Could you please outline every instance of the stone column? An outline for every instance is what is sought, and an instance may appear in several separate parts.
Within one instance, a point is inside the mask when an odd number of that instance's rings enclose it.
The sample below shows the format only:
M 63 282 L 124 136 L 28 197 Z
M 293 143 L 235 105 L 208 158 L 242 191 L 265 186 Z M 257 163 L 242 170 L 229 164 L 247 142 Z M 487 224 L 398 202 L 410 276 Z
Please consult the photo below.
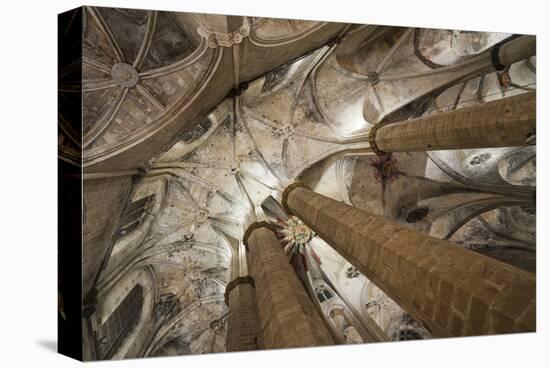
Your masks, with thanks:
M 344 204 L 294 184 L 286 189 L 283 196 L 283 204 L 288 211 L 301 219 L 322 238 L 416 319 L 423 322 L 435 336 L 444 337 L 536 331 L 536 290 L 535 275 L 440 239 L 434 238 L 381 217 Z
M 267 222 L 256 222 L 249 227 L 244 236 L 244 241 L 249 252 L 249 260 L 250 274 L 255 280 L 259 315 L 264 345 L 266 349 L 331 345 L 335 344 L 325 324 L 295 273 L 286 256 L 279 241 Z
M 512 40 L 506 41 L 493 48 L 491 55 L 493 65 L 496 70 L 501 70 L 510 65 L 525 59 L 536 54 L 536 37 L 531 35 L 522 35 Z
M 444 113 L 435 114 L 420 118 L 386 125 L 378 125 L 371 129 L 369 136 L 369 141 L 373 150 L 377 153 L 405 152 L 456 149 L 498 147 L 523 146 L 527 144 L 528 137 L 535 133 L 536 121 L 536 96 L 535 91 L 523 94 L 485 103 Z
M 253 278 L 249 276 L 242 276 L 233 280 L 227 285 L 225 293 L 225 300 L 229 310 L 227 324 L 227 352 L 257 350 L 262 348 L 260 329 L 257 306 L 255 286 Z

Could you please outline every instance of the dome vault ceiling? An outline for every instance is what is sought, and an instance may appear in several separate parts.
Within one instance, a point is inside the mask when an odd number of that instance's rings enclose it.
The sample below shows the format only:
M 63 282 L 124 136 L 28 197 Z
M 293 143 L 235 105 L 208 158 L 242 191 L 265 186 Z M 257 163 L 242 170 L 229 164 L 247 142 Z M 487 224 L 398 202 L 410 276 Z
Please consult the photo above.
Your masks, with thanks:
M 79 143 L 69 118 L 60 117 L 61 158 L 71 163 L 80 143 L 83 149 L 85 222 L 84 287 L 99 304 L 99 314 L 108 315 L 119 303 L 124 285 L 135 282 L 145 285 L 144 303 L 149 303 L 149 317 L 138 325 L 134 344 L 123 348 L 112 357 L 153 356 L 225 351 L 227 308 L 224 301 L 225 285 L 243 271 L 243 231 L 252 221 L 267 220 L 275 224 L 289 257 L 300 251 L 315 275 L 311 282 L 312 293 L 337 294 L 343 309 L 326 309 L 337 327 L 341 312 L 356 330 L 342 334 L 343 343 L 369 341 L 363 330 L 364 320 L 374 321 L 386 339 L 426 338 L 432 335 L 297 219 L 288 217 L 279 204 L 282 190 L 297 179 L 320 193 L 530 271 L 535 268 L 535 147 L 484 149 L 400 153 L 379 157 L 373 154 L 366 139 L 371 126 L 449 111 L 535 90 L 537 60 L 530 54 L 501 73 L 493 70 L 490 57 L 492 46 L 512 36 L 508 34 L 431 30 L 307 21 L 86 7 L 82 15 L 84 36 L 82 65 L 83 141 Z M 131 230 L 121 232 L 111 219 L 124 217 L 129 204 L 145 199 L 144 214 Z M 68 104 L 79 90 L 68 65 L 59 91 Z
M 292 27 L 287 21 L 268 21 L 253 18 L 90 7 L 85 7 L 83 13 L 82 87 L 83 97 L 83 164 L 90 172 L 139 167 L 171 142 L 171 137 L 175 136 L 202 114 L 210 110 L 234 88 L 244 81 L 249 81 L 322 45 L 341 31 L 345 25 L 334 23 L 297 21 Z M 78 93 L 80 88 L 76 81 L 66 80 L 59 86 L 62 94 Z

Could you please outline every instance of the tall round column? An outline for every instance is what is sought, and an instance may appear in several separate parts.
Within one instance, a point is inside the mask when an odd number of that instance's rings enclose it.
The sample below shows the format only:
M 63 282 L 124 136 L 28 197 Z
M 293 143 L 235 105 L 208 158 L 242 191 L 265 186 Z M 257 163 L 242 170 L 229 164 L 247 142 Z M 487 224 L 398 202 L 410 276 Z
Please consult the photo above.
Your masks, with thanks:
M 227 352 L 257 350 L 263 348 L 262 343 L 254 279 L 250 276 L 242 276 L 236 278 L 227 285 L 225 295 L 225 300 L 229 310 L 227 324 Z
M 294 271 L 287 258 L 278 239 L 268 223 L 264 222 L 252 223 L 244 235 L 244 242 L 247 246 L 249 253 L 249 271 L 255 282 L 258 305 L 258 309 L 264 345 L 266 349 L 331 345 L 335 344 L 327 328 Z
M 416 319 L 423 322 L 435 336 L 461 336 L 536 331 L 536 288 L 535 275 L 517 268 L 442 240 L 408 228 L 385 218 L 350 206 L 297 185 L 291 185 L 284 191 L 283 204 L 289 212 L 298 217 L 345 258 Z
M 369 139 L 371 146 L 376 153 L 384 153 L 422 151 L 477 148 L 521 146 L 527 145 L 529 138 L 535 134 L 536 120 L 536 96 L 535 91 L 486 103 L 471 107 L 463 108 L 448 112 L 435 114 L 415 119 L 384 125 L 375 126 L 370 132 Z

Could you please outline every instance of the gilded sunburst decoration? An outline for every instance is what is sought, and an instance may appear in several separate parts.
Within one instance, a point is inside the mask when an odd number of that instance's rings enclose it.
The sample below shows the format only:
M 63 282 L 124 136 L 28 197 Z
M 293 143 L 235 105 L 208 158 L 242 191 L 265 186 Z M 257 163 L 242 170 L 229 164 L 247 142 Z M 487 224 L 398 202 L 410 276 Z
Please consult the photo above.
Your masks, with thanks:
M 294 216 L 290 216 L 287 221 L 280 221 L 281 229 L 279 232 L 282 237 L 281 241 L 284 247 L 285 254 L 289 254 L 293 247 L 307 244 L 313 237 L 313 233 L 311 229 L 306 225 L 298 218 Z

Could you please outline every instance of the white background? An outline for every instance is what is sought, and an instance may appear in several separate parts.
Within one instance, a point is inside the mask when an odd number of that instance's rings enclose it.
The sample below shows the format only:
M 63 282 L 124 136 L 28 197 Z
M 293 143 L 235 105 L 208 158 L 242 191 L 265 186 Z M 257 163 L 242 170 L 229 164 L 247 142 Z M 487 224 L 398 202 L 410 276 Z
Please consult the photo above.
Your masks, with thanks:
M 75 367 L 82 364 L 56 354 L 56 238 L 56 185 L 57 76 L 56 59 L 57 13 L 79 6 L 81 2 L 68 0 L 38 1 L 9 0 L 2 2 L 0 28 L 0 73 L 1 108 L 0 121 L 0 194 L 0 284 L 0 367 Z M 444 339 L 440 340 L 303 349 L 137 360 L 102 363 L 88 363 L 87 367 L 257 367 L 334 366 L 338 368 L 375 366 L 428 367 L 548 367 L 550 343 L 548 324 L 550 312 L 548 305 L 548 230 L 548 197 L 541 188 L 547 186 L 550 173 L 548 162 L 549 114 L 549 97 L 545 87 L 548 82 L 549 12 L 545 7 L 546 1 L 513 1 L 464 0 L 456 1 L 338 0 L 331 2 L 288 0 L 222 0 L 127 0 L 123 1 L 91 1 L 88 5 L 97 5 L 230 14 L 328 20 L 390 25 L 414 26 L 537 34 L 538 104 L 538 251 L 538 334 Z

